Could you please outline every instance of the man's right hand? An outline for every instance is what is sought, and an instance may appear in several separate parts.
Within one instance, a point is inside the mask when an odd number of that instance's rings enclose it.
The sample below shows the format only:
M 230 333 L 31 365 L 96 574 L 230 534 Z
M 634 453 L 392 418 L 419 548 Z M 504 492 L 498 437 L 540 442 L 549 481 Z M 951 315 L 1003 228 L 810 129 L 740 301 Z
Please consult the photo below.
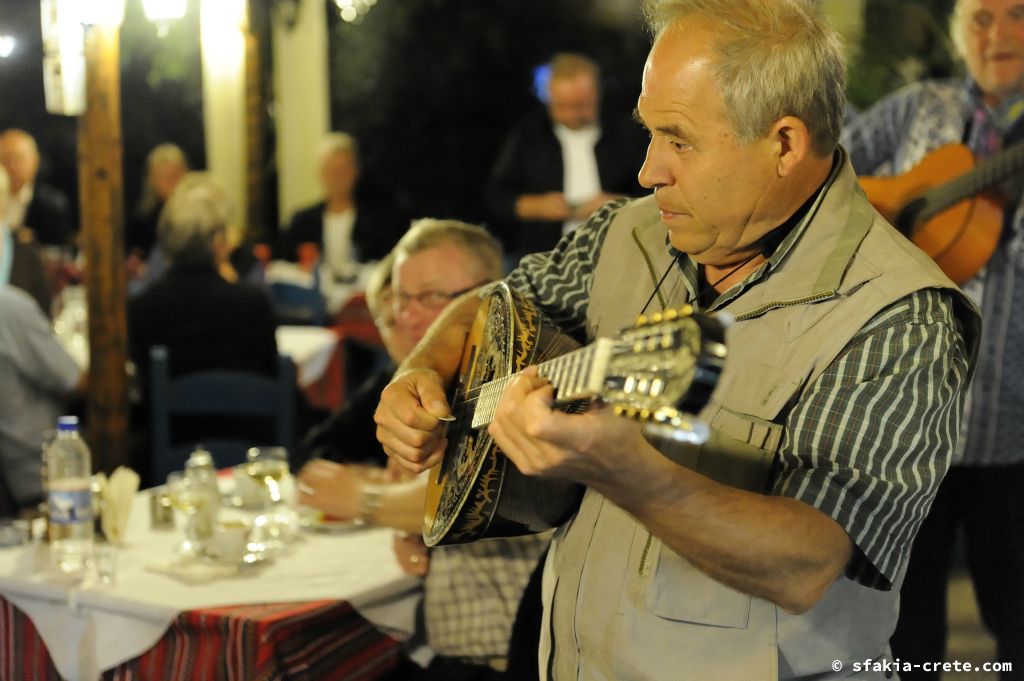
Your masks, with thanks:
M 436 372 L 424 369 L 410 369 L 399 373 L 383 391 L 374 418 L 377 425 L 377 437 L 387 454 L 408 470 L 418 473 L 436 464 L 442 456 L 448 441 L 444 438 L 446 422 L 450 415 L 442 379 Z

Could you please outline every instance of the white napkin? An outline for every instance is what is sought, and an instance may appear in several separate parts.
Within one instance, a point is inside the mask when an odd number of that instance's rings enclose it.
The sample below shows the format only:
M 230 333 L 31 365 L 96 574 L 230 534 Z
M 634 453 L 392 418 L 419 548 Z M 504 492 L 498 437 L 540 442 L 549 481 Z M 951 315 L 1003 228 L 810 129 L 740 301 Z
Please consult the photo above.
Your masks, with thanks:
M 138 474 L 131 469 L 121 466 L 116 469 L 102 487 L 101 497 L 102 503 L 101 527 L 108 542 L 118 545 L 123 545 L 133 502 L 139 487 L 140 480 Z

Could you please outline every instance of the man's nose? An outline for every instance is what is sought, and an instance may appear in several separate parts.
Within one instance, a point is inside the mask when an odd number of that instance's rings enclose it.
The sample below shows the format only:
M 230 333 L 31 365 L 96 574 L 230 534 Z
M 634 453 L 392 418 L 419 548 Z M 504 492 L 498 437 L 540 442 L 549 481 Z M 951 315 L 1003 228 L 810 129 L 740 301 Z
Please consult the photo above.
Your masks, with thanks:
M 660 161 L 660 156 L 655 148 L 653 139 L 648 145 L 647 151 L 644 162 L 638 174 L 638 180 L 641 186 L 649 189 L 653 189 L 670 184 L 670 176 L 664 163 Z

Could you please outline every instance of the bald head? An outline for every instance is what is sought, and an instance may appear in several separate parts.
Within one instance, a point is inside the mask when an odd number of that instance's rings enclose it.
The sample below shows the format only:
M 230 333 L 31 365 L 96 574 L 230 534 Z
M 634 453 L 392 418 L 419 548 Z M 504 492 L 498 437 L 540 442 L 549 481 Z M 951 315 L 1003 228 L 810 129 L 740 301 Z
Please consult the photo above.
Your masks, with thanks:
M 27 184 L 33 183 L 39 168 L 39 154 L 37 145 L 33 137 L 25 131 L 17 129 L 9 129 L 0 134 L 0 163 L 6 171 L 9 177 L 11 193 L 17 193 Z

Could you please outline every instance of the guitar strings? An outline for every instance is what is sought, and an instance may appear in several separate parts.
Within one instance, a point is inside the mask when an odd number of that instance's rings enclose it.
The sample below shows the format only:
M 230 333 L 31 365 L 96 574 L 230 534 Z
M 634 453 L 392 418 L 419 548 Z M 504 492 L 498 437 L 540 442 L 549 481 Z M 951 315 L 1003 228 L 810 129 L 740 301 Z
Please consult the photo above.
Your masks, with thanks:
M 495 391 L 499 396 L 509 381 L 522 372 L 512 374 L 488 381 L 466 391 L 461 404 L 474 404 L 483 399 L 493 397 Z M 536 364 L 541 365 L 551 361 L 569 357 L 572 353 L 567 353 L 563 350 L 563 346 L 568 345 L 572 346 L 573 350 L 585 354 L 592 346 L 578 347 L 573 341 L 560 336 L 555 342 L 540 351 L 540 355 Z

